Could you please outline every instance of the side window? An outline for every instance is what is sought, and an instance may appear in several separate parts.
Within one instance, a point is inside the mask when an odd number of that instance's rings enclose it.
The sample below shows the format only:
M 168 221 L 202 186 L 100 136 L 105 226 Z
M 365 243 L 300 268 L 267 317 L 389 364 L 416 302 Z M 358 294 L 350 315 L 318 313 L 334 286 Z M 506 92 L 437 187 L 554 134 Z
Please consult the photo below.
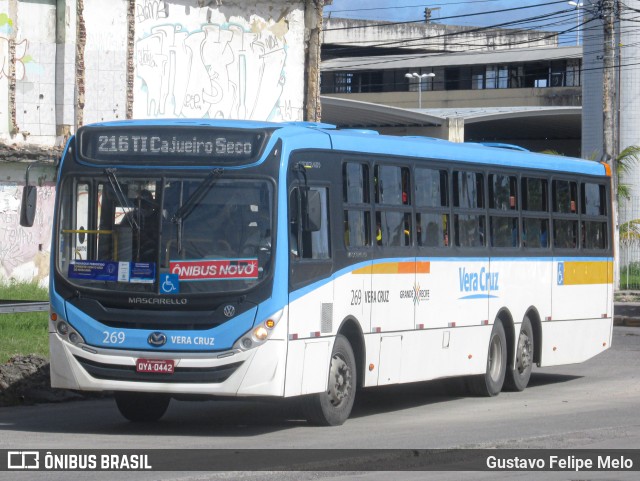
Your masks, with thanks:
M 418 246 L 429 247 L 445 247 L 449 245 L 449 217 L 448 174 L 446 170 L 415 168 L 415 200 L 417 213 L 416 222 Z
M 415 193 L 417 207 L 448 207 L 448 200 L 447 192 L 448 178 L 446 170 L 440 170 L 421 168 L 416 168 L 415 173 L 416 192 Z
M 371 219 L 369 191 L 369 170 L 368 165 L 354 162 L 350 162 L 343 165 L 343 195 L 344 209 L 343 213 L 344 219 L 344 238 L 346 247 L 366 247 L 372 245 L 371 234 Z
M 552 201 L 554 218 L 553 221 L 553 243 L 554 247 L 564 249 L 578 249 L 578 221 L 577 216 L 578 212 L 577 207 L 578 203 L 577 194 L 577 183 L 573 181 L 563 180 L 554 180 L 552 184 Z
M 489 195 L 490 221 L 490 236 L 491 246 L 506 248 L 519 246 L 519 220 L 517 215 L 518 205 L 517 180 L 516 176 L 511 176 L 499 174 L 489 174 Z
M 319 194 L 320 202 L 320 217 L 321 221 L 318 230 L 304 230 L 302 220 L 302 216 L 306 209 L 305 202 L 306 195 L 302 187 L 296 187 L 291 191 L 289 201 L 289 246 L 290 252 L 294 259 L 329 259 L 331 256 L 329 237 L 328 189 L 323 187 L 310 187 L 310 192 L 315 192 Z
M 577 184 L 576 182 L 561 180 L 553 180 L 553 211 L 559 213 L 564 213 L 577 214 Z
M 588 183 L 583 183 L 581 190 L 582 205 L 581 212 L 582 214 L 590 216 L 606 216 L 607 212 L 606 203 L 606 190 L 604 185 Z
M 410 168 L 402 166 L 380 164 L 375 166 L 374 176 L 376 211 L 375 216 L 375 230 L 376 244 L 380 246 L 399 247 L 407 247 L 411 245 L 412 225 L 412 219 L 411 206 L 412 202 L 411 193 Z
M 548 212 L 548 184 L 546 179 L 522 177 L 522 207 L 524 211 L 544 212 Z
M 486 217 L 484 211 L 485 204 L 484 199 L 484 175 L 477 172 L 453 171 L 453 201 L 454 211 L 453 226 L 455 233 L 455 245 L 461 247 L 482 247 L 486 245 Z
M 411 214 L 407 213 L 392 211 L 382 211 L 376 213 L 376 238 L 377 244 L 383 246 L 406 247 L 411 245 Z
M 523 217 L 522 222 L 522 243 L 523 247 L 533 249 L 547 249 L 550 245 L 549 241 L 548 188 L 548 181 L 545 179 L 526 177 L 522 177 L 521 182 L 521 191 L 522 199 L 521 201 Z
M 352 163 L 345 163 L 343 167 L 343 200 L 345 203 L 356 204 L 363 204 L 369 202 L 369 195 L 368 166 L 365 164 L 350 162 Z
M 603 184 L 581 183 L 581 210 L 582 218 L 581 226 L 582 248 L 589 249 L 603 250 L 608 248 L 607 223 L 607 211 L 606 188 Z
M 517 180 L 515 176 L 510 176 L 495 174 L 491 174 L 489 177 L 489 208 L 492 209 L 507 211 L 518 209 L 517 198 Z
M 484 208 L 484 199 L 483 174 L 473 172 L 453 171 L 453 182 L 454 186 L 453 191 L 454 207 L 458 207 L 471 209 L 478 208 Z
M 377 165 L 375 168 L 375 197 L 376 203 L 390 205 L 407 205 L 411 204 L 410 193 L 410 173 L 409 168 L 391 165 Z

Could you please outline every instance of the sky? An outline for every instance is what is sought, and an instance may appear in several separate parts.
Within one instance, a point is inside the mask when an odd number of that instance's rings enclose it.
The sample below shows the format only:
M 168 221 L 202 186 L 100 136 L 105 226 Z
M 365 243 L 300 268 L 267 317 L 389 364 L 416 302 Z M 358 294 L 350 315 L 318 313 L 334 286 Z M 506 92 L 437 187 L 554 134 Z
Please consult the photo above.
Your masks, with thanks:
M 417 0 L 333 0 L 333 5 L 324 7 L 324 16 L 391 21 L 424 21 L 424 12 L 426 7 L 432 8 L 432 22 L 451 25 L 474 26 L 492 26 L 507 22 L 514 22 L 531 19 L 524 23 L 507 25 L 503 28 L 521 28 L 557 31 L 572 30 L 562 37 L 568 44 L 576 41 L 575 29 L 580 18 L 575 6 L 569 5 L 568 1 L 546 0 L 435 0 L 428 2 Z M 531 17 L 541 17 L 535 20 Z

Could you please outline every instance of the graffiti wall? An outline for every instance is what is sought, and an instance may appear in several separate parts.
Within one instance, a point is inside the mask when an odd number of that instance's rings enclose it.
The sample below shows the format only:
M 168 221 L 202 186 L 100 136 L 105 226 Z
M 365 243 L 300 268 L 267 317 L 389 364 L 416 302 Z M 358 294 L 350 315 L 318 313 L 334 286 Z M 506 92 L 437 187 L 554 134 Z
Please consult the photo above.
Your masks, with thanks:
M 296 2 L 283 2 L 291 7 L 279 11 L 277 18 L 273 16 L 273 2 L 167 2 L 152 0 L 136 0 L 135 78 L 134 118 L 174 117 L 267 120 L 280 121 L 303 120 L 304 56 L 304 12 L 302 4 L 292 7 Z M 197 7 L 198 3 L 206 3 L 213 6 Z
M 78 127 L 87 123 L 134 118 L 206 118 L 287 121 L 303 120 L 305 83 L 305 3 L 301 0 L 83 0 L 63 2 L 52 0 L 0 0 L 0 142 L 11 155 L 0 159 L 0 282 L 12 279 L 40 281 L 47 277 L 54 187 L 46 182 L 39 192 L 36 226 L 26 229 L 18 226 L 23 174 L 9 177 L 5 171 L 12 162 L 35 160 L 31 147 L 36 145 L 43 150 L 62 146 Z
M 13 280 L 23 282 L 37 282 L 44 287 L 48 286 L 49 265 L 54 196 L 55 189 L 52 183 L 44 183 L 38 190 L 38 206 L 33 228 L 24 228 L 19 225 L 21 198 L 23 184 L 11 182 L 0 182 L 0 283 L 6 283 Z

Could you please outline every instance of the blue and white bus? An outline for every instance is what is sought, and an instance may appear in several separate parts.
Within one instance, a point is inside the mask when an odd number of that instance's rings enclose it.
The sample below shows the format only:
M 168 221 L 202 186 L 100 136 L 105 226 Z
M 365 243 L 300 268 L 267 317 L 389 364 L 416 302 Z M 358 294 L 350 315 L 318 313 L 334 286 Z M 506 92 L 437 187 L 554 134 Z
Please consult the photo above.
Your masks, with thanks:
M 521 391 L 527 386 L 533 365 L 546 366 L 581 362 L 607 349 L 611 343 L 613 311 L 613 260 L 610 171 L 601 163 L 473 144 L 456 144 L 437 139 L 383 136 L 370 132 L 342 131 L 325 124 L 284 124 L 205 120 L 137 121 L 96 124 L 82 127 L 69 141 L 59 167 L 51 268 L 50 358 L 52 387 L 94 391 L 113 391 L 120 412 L 131 421 L 157 421 L 165 412 L 172 397 L 300 397 L 306 415 L 313 424 L 339 425 L 349 417 L 358 388 L 464 376 L 472 393 L 491 397 L 506 389 Z

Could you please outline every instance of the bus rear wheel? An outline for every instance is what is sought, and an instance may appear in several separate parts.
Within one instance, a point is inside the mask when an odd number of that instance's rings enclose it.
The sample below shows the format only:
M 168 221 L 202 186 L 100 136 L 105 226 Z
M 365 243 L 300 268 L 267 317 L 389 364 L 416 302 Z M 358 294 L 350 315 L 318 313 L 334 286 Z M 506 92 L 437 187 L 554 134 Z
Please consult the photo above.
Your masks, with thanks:
M 506 337 L 503 325 L 498 319 L 493 326 L 489 343 L 486 371 L 484 375 L 474 376 L 469 379 L 468 386 L 472 394 L 489 397 L 498 395 L 501 391 L 505 380 L 507 361 L 507 352 Z
M 356 384 L 356 369 L 355 358 L 351 345 L 344 336 L 338 335 L 335 340 L 330 362 L 328 383 L 326 391 L 303 398 L 302 405 L 306 418 L 310 424 L 325 426 L 335 426 L 343 424 L 348 418 L 351 412 L 355 398 Z
M 167 395 L 154 393 L 122 392 L 116 391 L 114 395 L 117 407 L 121 414 L 128 420 L 134 422 L 153 422 L 159 420 L 165 413 L 168 408 L 171 398 Z
M 523 391 L 526 387 L 530 379 L 533 364 L 534 344 L 533 332 L 531 322 L 529 318 L 525 315 L 519 334 L 515 357 L 515 365 L 514 369 L 508 369 L 505 381 L 505 386 L 508 390 L 515 391 Z

